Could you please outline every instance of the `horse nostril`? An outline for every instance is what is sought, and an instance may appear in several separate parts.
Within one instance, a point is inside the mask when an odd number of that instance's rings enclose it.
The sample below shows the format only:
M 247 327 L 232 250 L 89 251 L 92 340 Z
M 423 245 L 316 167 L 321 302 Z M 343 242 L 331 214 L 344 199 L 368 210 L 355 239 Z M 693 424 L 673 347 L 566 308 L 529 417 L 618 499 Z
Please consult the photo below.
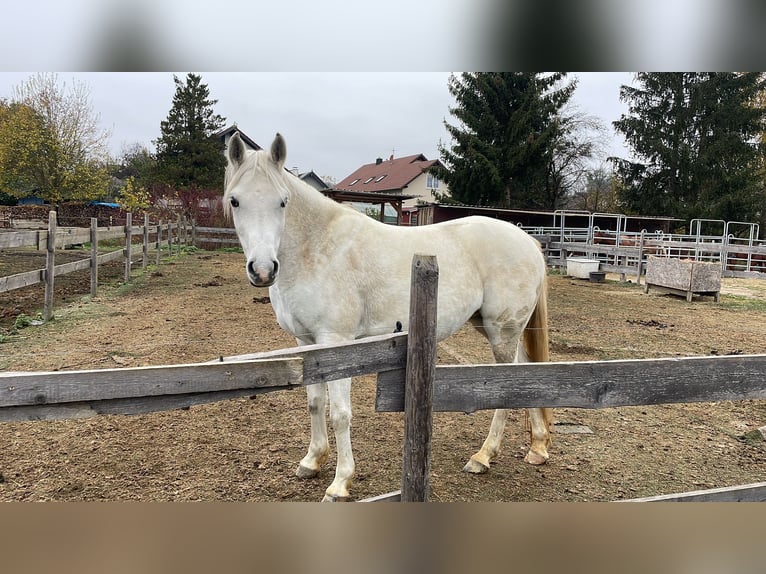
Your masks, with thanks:
M 278 272 L 279 265 L 278 261 L 274 260 L 273 261 L 273 267 L 272 276 L 276 276 Z

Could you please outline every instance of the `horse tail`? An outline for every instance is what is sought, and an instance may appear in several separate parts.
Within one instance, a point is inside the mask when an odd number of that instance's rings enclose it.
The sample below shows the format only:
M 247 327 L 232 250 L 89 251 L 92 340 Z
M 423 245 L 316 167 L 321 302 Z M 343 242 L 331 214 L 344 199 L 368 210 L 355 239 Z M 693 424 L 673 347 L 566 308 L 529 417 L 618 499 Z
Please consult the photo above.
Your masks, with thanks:
M 523 336 L 524 349 L 526 353 L 528 360 L 532 362 L 546 362 L 550 361 L 549 350 L 548 321 L 547 300 L 547 276 L 544 276 L 536 305 L 525 328 Z M 546 425 L 549 431 L 553 421 L 553 408 L 542 408 Z

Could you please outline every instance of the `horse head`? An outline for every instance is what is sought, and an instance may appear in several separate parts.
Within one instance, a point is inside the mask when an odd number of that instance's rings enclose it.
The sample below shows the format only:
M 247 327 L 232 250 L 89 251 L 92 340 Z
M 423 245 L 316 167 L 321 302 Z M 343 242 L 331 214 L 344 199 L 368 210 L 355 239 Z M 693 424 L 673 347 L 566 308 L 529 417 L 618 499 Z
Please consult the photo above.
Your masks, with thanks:
M 278 251 L 285 224 L 285 210 L 289 196 L 289 190 L 284 166 L 286 155 L 286 145 L 283 136 L 277 134 L 268 152 L 264 150 L 254 151 L 246 149 L 239 135 L 237 131 L 229 141 L 226 155 L 227 163 L 223 204 L 226 215 L 232 219 L 246 258 L 246 272 L 251 285 L 258 287 L 268 287 L 276 281 L 279 268 Z

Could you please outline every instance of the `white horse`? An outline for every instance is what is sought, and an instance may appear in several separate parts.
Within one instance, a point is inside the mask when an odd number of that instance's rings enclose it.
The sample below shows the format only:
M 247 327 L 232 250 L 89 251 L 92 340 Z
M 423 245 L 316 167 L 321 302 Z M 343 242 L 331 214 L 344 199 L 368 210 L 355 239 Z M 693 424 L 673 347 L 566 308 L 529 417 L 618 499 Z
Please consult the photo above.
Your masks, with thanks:
M 512 224 L 484 217 L 470 217 L 435 225 L 408 227 L 388 226 L 330 199 L 284 169 L 287 145 L 279 133 L 268 151 L 246 150 L 237 132 L 228 143 L 224 209 L 233 221 L 246 258 L 246 276 L 254 287 L 267 287 L 279 325 L 297 339 L 299 345 L 330 344 L 393 332 L 397 321 L 408 327 L 411 264 L 414 253 L 436 255 L 439 266 L 437 338 L 447 338 L 469 320 L 487 337 L 497 362 L 548 361 L 548 349 L 545 263 L 538 242 Z M 325 409 L 329 391 L 330 418 L 336 437 L 337 465 L 334 480 L 327 489 L 324 501 L 346 500 L 355 468 L 350 437 L 351 411 L 349 378 L 306 387 L 312 432 L 308 452 L 297 467 L 297 477 L 315 477 L 329 454 Z M 482 448 L 471 457 L 464 470 L 473 473 L 485 473 L 498 452 L 508 412 L 497 410 Z M 531 445 L 525 460 L 533 465 L 546 462 L 552 409 L 529 409 Z

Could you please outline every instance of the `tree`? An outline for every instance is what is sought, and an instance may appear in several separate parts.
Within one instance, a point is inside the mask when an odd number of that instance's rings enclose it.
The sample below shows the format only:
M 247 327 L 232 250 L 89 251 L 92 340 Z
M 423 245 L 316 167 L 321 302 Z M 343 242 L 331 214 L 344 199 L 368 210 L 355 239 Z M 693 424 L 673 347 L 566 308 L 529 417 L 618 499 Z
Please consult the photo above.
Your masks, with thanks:
M 566 74 L 562 73 L 466 73 L 450 76 L 448 88 L 458 104 L 449 111 L 459 121 L 456 126 L 445 121 L 445 126 L 453 141 L 451 146 L 438 145 L 444 168 L 435 168 L 436 174 L 449 185 L 453 198 L 464 203 L 519 208 L 547 208 L 551 202 L 545 193 L 555 146 L 562 141 L 563 126 L 559 112 L 572 96 L 576 82 L 559 87 Z
M 189 72 L 185 82 L 174 75 L 176 89 L 172 105 L 166 120 L 161 122 L 161 136 L 155 141 L 157 166 L 156 180 L 178 189 L 218 189 L 222 188 L 225 160 L 223 153 L 224 143 L 212 135 L 224 126 L 225 118 L 214 113 L 213 107 L 218 101 L 210 99 L 209 87 L 201 81 L 201 76 Z
M 756 94 L 763 89 L 764 83 L 758 73 L 640 73 L 635 75 L 639 87 L 621 86 L 620 98 L 629 104 L 629 113 L 613 124 L 623 134 L 635 153 L 636 161 L 613 158 L 618 174 L 625 183 L 622 199 L 628 211 L 641 214 L 662 214 L 688 219 L 700 218 L 747 221 L 753 221 L 759 209 L 757 186 L 757 162 L 759 147 L 756 137 L 762 131 L 766 110 L 751 104 Z
M 38 158 L 44 156 L 46 147 L 51 141 L 42 118 L 30 107 L 25 105 L 6 101 L 0 101 L 0 189 L 9 197 L 13 197 L 14 204 L 17 197 L 36 188 L 35 173 L 39 166 Z
M 598 119 L 575 110 L 563 110 L 560 116 L 559 129 L 553 140 L 552 154 L 548 166 L 546 184 L 542 194 L 545 208 L 553 210 L 565 207 L 577 193 L 586 185 L 586 181 L 593 170 L 591 160 L 598 154 L 602 154 L 604 126 Z
M 120 191 L 118 198 L 118 202 L 121 208 L 127 211 L 134 213 L 142 212 L 148 209 L 150 205 L 150 196 L 148 191 L 136 181 L 135 177 L 131 175 L 127 177 L 124 185 Z
M 585 175 L 585 183 L 582 189 L 574 194 L 570 206 L 575 209 L 585 210 L 595 213 L 620 213 L 622 208 L 619 202 L 620 182 L 608 165 L 601 165 L 587 171 Z
M 84 83 L 60 84 L 56 74 L 37 74 L 16 88 L 13 102 L 2 104 L 0 159 L 0 171 L 3 185 L 14 195 L 21 196 L 33 189 L 35 194 L 53 203 L 65 200 L 81 200 L 98 198 L 107 191 L 108 177 L 105 167 L 109 132 L 98 128 L 99 118 L 91 109 L 88 89 Z

